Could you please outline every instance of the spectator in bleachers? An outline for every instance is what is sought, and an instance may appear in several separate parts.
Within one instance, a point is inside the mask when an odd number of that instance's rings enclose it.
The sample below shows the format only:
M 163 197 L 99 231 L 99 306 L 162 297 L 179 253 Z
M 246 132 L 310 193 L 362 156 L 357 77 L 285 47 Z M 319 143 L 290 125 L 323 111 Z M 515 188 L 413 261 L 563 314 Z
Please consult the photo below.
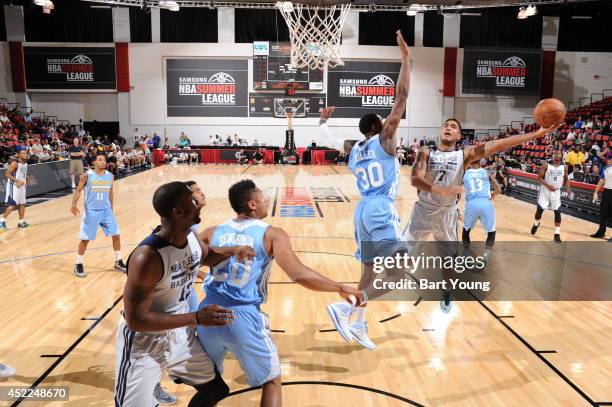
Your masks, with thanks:
M 576 164 L 575 166 L 574 164 L 573 170 L 569 175 L 568 177 L 570 181 L 584 182 L 585 177 L 585 173 L 583 172 L 582 167 L 580 164 Z
M 578 148 L 575 144 L 567 153 L 565 157 L 565 163 L 570 166 L 570 170 L 572 169 L 574 165 L 578 164 L 582 164 L 581 163 L 579 155 Z
M 582 118 L 583 117 L 579 116 L 577 121 L 575 122 L 574 127 L 576 129 L 581 129 L 584 125 L 585 124 L 582 120 Z
M 502 161 L 502 163 L 498 163 L 494 164 L 495 166 L 495 178 L 497 182 L 498 182 L 502 189 L 502 193 L 505 193 L 505 191 L 508 185 L 508 181 L 507 172 L 505 165 Z
M 135 128 L 133 134 L 134 141 L 140 141 L 142 139 L 142 135 L 139 133 L 139 129 L 137 128 Z
M 590 170 L 588 175 L 586 175 L 585 180 L 586 183 L 595 185 L 599 182 L 600 176 L 599 168 L 601 168 L 597 165 L 593 165 Z
M 191 142 L 187 136 L 182 131 L 178 142 L 177 147 L 185 149 L 190 147 L 191 143 Z
M 258 148 L 254 154 L 253 156 L 253 160 L 255 164 L 264 164 L 264 155 L 261 149 L 262 148 Z
M 151 150 L 161 148 L 161 138 L 155 131 L 151 140 Z
M 162 147 L 164 149 L 169 149 L 170 147 L 170 145 L 169 140 L 167 136 L 164 136 L 164 141 Z

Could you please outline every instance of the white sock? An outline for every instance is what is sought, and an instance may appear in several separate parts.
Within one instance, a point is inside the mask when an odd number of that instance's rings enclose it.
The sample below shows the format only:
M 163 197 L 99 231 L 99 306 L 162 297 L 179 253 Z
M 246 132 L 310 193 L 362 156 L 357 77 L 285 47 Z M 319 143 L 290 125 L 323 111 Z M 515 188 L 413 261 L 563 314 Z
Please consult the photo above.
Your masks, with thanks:
M 359 323 L 363 323 L 367 322 L 365 320 L 366 307 L 357 307 L 355 311 L 356 317 L 356 318 L 355 322 Z
M 83 257 L 85 256 L 81 255 L 77 255 L 76 265 L 77 264 L 83 264 Z
M 25 223 L 25 218 L 21 219 L 19 219 L 19 222 L 20 224 Z
M 538 220 L 537 219 L 534 223 L 534 226 L 538 227 L 540 225 L 540 221 Z
M 0 222 L 4 222 L 7 220 L 3 217 L 4 216 L 0 217 Z
M 114 252 L 115 256 L 115 260 L 117 261 L 121 260 L 121 253 L 120 251 L 116 251 Z
M 555 229 L 554 234 L 560 234 L 560 226 L 556 226 Z

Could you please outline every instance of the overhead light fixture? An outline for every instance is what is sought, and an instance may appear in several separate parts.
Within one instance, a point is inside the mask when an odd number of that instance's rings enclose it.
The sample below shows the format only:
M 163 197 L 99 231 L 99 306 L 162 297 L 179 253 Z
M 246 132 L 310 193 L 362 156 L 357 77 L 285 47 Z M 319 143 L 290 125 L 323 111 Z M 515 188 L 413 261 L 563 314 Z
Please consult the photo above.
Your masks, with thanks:
M 176 1 L 168 0 L 162 0 L 160 1 L 159 2 L 159 7 L 162 8 L 167 9 L 171 11 L 178 11 L 181 9 Z
M 279 2 L 281 3 L 281 7 L 283 11 L 283 12 L 290 13 L 294 11 L 293 5 L 291 1 L 282 1 L 284 2 Z
M 529 16 L 533 16 L 537 14 L 537 9 L 535 5 L 529 5 L 526 10 L 526 14 L 529 18 Z
M 416 16 L 417 12 L 416 10 L 407 10 L 407 12 L 406 12 L 408 16 Z
M 517 15 L 517 19 L 526 19 L 528 16 L 525 7 L 521 7 Z

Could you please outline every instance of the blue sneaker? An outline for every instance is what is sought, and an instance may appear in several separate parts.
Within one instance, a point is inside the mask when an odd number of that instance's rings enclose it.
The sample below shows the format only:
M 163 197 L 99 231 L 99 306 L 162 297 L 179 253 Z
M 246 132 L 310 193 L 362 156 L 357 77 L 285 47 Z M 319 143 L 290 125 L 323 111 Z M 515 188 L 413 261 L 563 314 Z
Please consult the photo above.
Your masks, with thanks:
M 350 325 L 350 331 L 354 339 L 359 343 L 366 348 L 371 350 L 375 350 L 376 346 L 371 340 L 368 335 L 367 322 L 361 323 L 355 322 Z
M 162 387 L 160 383 L 157 383 L 157 384 L 154 390 L 154 397 L 159 404 L 162 405 L 170 405 L 175 404 L 177 400 L 176 396 L 173 395 L 169 393 Z
M 452 304 L 450 292 L 446 292 L 443 294 L 443 298 L 440 302 L 440 307 L 442 311 L 446 314 L 450 313 L 450 312 L 452 308 Z
M 347 342 L 352 342 L 352 335 L 350 331 L 349 323 L 349 319 L 352 312 L 354 308 L 346 302 L 337 302 L 327 306 L 327 310 L 331 320 L 334 325 L 336 329 L 343 339 Z
M 21 228 L 26 228 L 30 226 L 30 224 L 25 221 L 21 221 L 18 223 L 18 227 Z
M 7 221 L 0 221 L 0 229 L 7 229 L 6 222 Z

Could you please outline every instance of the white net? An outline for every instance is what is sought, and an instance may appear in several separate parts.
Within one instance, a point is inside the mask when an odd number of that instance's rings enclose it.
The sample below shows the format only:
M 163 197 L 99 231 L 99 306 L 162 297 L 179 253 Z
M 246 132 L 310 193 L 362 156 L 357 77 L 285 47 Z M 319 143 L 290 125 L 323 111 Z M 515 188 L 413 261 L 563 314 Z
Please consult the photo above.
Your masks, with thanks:
M 292 2 L 277 2 L 277 7 L 283 15 L 289 29 L 291 48 L 291 66 L 300 68 L 307 67 L 314 69 L 322 69 L 326 66 L 333 67 L 340 65 L 344 65 L 340 50 L 342 29 L 351 6 L 347 4 L 332 5 L 328 7 L 313 6 Z

